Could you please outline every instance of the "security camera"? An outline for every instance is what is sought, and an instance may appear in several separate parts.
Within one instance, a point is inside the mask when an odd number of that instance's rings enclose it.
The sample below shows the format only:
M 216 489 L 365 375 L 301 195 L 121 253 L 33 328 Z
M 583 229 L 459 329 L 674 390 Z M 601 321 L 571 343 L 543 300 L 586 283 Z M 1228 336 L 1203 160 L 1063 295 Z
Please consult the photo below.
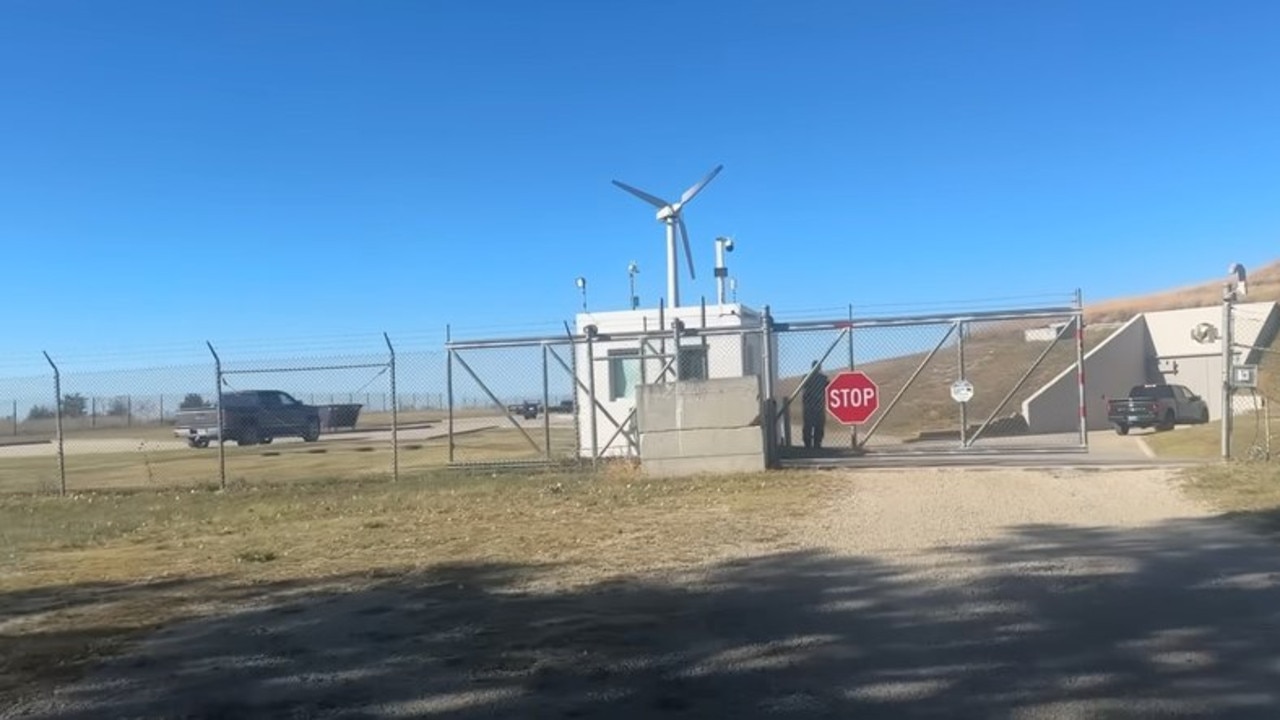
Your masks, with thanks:
M 734 249 L 734 242 L 731 238 L 724 243 L 724 247 L 726 252 L 732 252 Z

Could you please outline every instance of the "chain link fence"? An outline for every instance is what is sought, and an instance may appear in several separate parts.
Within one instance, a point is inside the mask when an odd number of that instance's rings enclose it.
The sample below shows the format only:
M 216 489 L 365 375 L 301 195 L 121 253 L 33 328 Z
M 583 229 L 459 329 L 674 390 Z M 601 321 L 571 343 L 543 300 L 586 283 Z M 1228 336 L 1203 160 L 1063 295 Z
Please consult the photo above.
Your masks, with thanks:
M 452 345 L 447 352 L 447 398 L 448 462 L 456 465 L 558 462 L 574 458 L 578 448 L 575 430 L 573 348 L 567 341 L 540 340 Z
M 1231 308 L 1232 337 L 1236 338 L 1232 363 L 1236 370 L 1230 393 L 1231 420 L 1229 424 L 1228 452 L 1231 458 L 1254 461 L 1270 461 L 1280 449 L 1273 444 L 1278 420 L 1273 400 L 1280 396 L 1280 355 L 1273 347 L 1278 328 L 1266 305 L 1236 305 Z
M 60 366 L 56 357 L 47 357 L 48 374 L 0 379 L 0 492 L 70 492 L 179 487 L 223 487 L 234 484 L 379 477 L 394 478 L 447 464 L 449 442 L 445 352 L 417 350 L 397 355 L 388 338 L 384 347 L 364 352 L 276 359 L 244 358 L 234 353 L 217 354 L 213 346 L 208 363 L 99 371 Z

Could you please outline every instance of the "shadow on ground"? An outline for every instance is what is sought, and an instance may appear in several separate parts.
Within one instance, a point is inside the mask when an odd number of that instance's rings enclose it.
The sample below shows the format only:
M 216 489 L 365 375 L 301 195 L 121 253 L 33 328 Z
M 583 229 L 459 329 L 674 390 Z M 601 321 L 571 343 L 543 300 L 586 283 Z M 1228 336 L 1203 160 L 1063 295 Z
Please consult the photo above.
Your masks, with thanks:
M 996 542 L 945 548 L 928 560 L 847 557 L 815 551 L 769 555 L 720 564 L 691 577 L 620 580 L 555 591 L 529 589 L 542 568 L 490 564 L 462 565 L 377 580 L 356 590 L 262 587 L 262 601 L 241 612 L 169 627 L 51 697 L 16 712 L 18 717 L 436 717 L 440 718 L 841 717 L 1147 717 L 1188 713 L 1246 717 L 1280 717 L 1280 555 L 1274 545 L 1219 522 L 1187 520 L 1134 531 L 1049 525 L 1018 527 Z M 66 598 L 149 590 L 99 587 L 67 590 Z M 4 597 L 5 607 L 39 607 L 37 598 Z

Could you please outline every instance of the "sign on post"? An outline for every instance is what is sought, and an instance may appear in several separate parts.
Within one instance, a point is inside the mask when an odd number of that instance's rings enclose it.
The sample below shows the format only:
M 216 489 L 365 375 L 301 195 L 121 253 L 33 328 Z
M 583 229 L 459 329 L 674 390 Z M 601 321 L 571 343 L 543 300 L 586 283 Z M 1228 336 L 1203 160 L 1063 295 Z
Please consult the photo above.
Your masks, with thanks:
M 953 383 L 951 387 L 950 393 L 953 400 L 958 403 L 967 403 L 974 397 L 974 386 L 967 380 L 961 379 Z
M 828 384 L 826 390 L 826 408 L 843 425 L 856 425 L 865 423 L 879 408 L 879 394 L 877 385 L 862 371 L 845 371 L 837 374 Z

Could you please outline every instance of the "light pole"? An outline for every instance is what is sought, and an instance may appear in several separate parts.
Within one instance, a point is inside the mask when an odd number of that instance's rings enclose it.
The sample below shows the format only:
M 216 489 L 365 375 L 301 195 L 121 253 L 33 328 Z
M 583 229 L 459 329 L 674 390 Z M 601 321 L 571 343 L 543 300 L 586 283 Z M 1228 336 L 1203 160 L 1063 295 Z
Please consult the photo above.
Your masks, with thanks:
M 628 266 L 631 310 L 634 310 L 638 308 L 639 301 L 635 291 L 635 277 L 639 271 L 638 265 L 635 261 L 631 261 Z
M 585 313 L 587 308 L 586 293 L 587 282 L 585 277 L 580 276 L 575 279 L 575 284 L 580 291 L 582 299 L 582 308 Z

